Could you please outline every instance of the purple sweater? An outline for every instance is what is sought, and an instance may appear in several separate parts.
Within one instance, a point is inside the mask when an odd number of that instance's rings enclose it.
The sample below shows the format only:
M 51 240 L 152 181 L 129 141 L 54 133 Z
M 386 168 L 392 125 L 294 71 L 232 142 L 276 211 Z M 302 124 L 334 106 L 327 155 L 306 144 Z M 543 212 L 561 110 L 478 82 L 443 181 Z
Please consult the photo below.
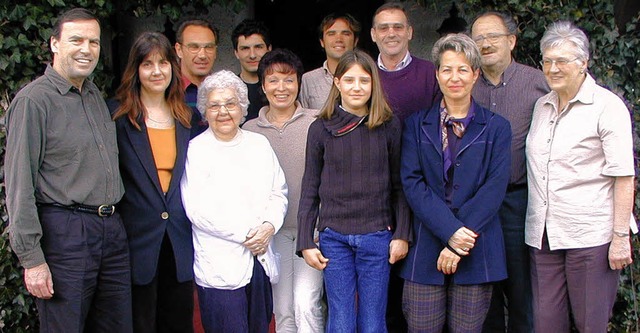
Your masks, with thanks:
M 407 67 L 397 71 L 386 71 L 379 69 L 382 86 L 389 104 L 402 123 L 410 115 L 415 112 L 425 109 L 430 109 L 434 102 L 438 101 L 442 96 L 436 80 L 436 68 L 432 62 L 412 56 L 412 60 Z
M 297 251 L 316 247 L 313 236 L 317 220 L 320 232 L 328 227 L 342 234 L 362 234 L 385 230 L 393 230 L 393 239 L 409 240 L 410 226 L 410 211 L 403 193 L 400 175 L 401 124 L 396 116 L 382 125 L 370 130 L 364 121 L 352 128 L 361 118 L 336 107 L 331 120 L 317 119 L 310 126 L 307 139 L 306 158 L 298 216 L 298 230 Z

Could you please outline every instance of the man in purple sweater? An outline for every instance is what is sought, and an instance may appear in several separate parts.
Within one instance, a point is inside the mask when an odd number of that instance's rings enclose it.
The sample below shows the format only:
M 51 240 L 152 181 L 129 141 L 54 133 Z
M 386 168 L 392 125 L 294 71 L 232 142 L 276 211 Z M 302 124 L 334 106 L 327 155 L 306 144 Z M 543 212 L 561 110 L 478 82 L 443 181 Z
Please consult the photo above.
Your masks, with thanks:
M 394 112 L 402 122 L 411 114 L 419 110 L 431 108 L 432 104 L 440 100 L 441 96 L 435 77 L 436 68 L 432 62 L 412 56 L 409 52 L 409 42 L 412 38 L 413 29 L 402 3 L 390 2 L 384 4 L 378 8 L 374 15 L 371 33 L 372 40 L 376 43 L 380 53 L 377 61 L 382 84 L 387 100 Z
M 379 7 L 374 14 L 371 32 L 372 40 L 376 43 L 380 53 L 377 61 L 378 69 L 383 89 L 388 103 L 403 124 L 405 119 L 411 114 L 423 109 L 430 109 L 432 105 L 441 99 L 441 94 L 435 78 L 436 68 L 432 62 L 412 56 L 409 52 L 409 42 L 412 38 L 413 30 L 402 2 L 388 2 Z M 387 315 L 387 327 L 389 332 L 407 332 L 406 322 L 402 313 L 402 300 L 403 280 L 397 276 L 396 271 L 399 266 L 397 263 L 392 267 L 388 292 Z

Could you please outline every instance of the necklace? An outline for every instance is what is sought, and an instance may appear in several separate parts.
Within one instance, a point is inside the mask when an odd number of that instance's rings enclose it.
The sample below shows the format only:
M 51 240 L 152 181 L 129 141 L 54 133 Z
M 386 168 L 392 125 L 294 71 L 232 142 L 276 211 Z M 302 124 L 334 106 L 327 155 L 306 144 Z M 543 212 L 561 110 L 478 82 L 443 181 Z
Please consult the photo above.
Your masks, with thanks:
M 148 115 L 147 118 L 148 119 L 155 123 L 160 124 L 167 124 L 172 121 L 172 118 L 169 118 L 163 121 L 159 121 L 152 118 Z

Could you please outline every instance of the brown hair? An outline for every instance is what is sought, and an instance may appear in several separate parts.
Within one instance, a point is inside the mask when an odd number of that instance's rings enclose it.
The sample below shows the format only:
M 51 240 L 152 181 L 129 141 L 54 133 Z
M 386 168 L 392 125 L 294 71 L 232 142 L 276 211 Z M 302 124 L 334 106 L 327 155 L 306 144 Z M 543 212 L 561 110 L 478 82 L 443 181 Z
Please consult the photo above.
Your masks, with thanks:
M 113 117 L 114 120 L 118 118 L 126 115 L 132 124 L 139 130 L 146 114 L 146 110 L 140 98 L 141 90 L 141 86 L 138 69 L 140 65 L 148 55 L 157 52 L 171 63 L 172 75 L 170 83 L 165 92 L 165 97 L 170 108 L 173 117 L 181 123 L 184 127 L 191 128 L 190 122 L 192 115 L 192 110 L 185 102 L 184 92 L 182 87 L 180 69 L 175 52 L 169 41 L 163 34 L 155 32 L 144 32 L 138 38 L 132 46 L 120 86 L 117 90 L 115 98 L 120 104 Z
M 385 99 L 376 65 L 373 59 L 366 53 L 360 50 L 349 50 L 340 59 L 336 68 L 334 78 L 341 79 L 344 74 L 355 65 L 358 65 L 372 77 L 372 90 L 370 99 L 367 103 L 368 113 L 367 127 L 372 129 L 391 119 L 392 115 L 392 111 Z M 341 101 L 341 94 L 335 84 L 332 85 L 328 98 L 318 117 L 324 119 L 331 119 L 335 105 Z

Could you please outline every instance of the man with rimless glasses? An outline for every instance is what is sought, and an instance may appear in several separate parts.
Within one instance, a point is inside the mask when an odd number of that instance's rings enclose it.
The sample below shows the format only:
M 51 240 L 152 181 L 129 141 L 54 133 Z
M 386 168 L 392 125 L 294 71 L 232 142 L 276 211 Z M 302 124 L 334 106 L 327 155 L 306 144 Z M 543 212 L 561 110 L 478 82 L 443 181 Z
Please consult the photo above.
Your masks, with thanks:
M 511 53 L 515 46 L 518 31 L 518 27 L 511 14 L 490 11 L 480 14 L 472 23 L 470 34 L 481 52 L 481 77 L 476 81 L 472 95 L 475 101 L 484 107 L 504 117 L 510 122 L 512 129 L 511 175 L 506 195 L 499 212 L 504 238 L 507 262 L 508 279 L 494 285 L 491 305 L 484 324 L 483 332 L 533 332 L 532 309 L 532 299 L 529 262 L 529 251 L 524 241 L 525 218 L 527 206 L 527 190 L 525 156 L 525 140 L 529 129 L 536 100 L 550 91 L 543 74 L 540 70 L 519 63 L 514 60 Z M 508 313 L 508 323 L 505 323 L 505 307 Z
M 211 74 L 216 58 L 218 35 L 217 29 L 210 23 L 203 20 L 196 19 L 184 21 L 177 30 L 175 48 L 177 55 L 180 59 L 183 86 L 185 89 L 185 97 L 187 104 L 194 110 L 193 114 L 191 133 L 192 138 L 206 129 L 207 125 L 196 108 L 198 88 L 206 76 Z

